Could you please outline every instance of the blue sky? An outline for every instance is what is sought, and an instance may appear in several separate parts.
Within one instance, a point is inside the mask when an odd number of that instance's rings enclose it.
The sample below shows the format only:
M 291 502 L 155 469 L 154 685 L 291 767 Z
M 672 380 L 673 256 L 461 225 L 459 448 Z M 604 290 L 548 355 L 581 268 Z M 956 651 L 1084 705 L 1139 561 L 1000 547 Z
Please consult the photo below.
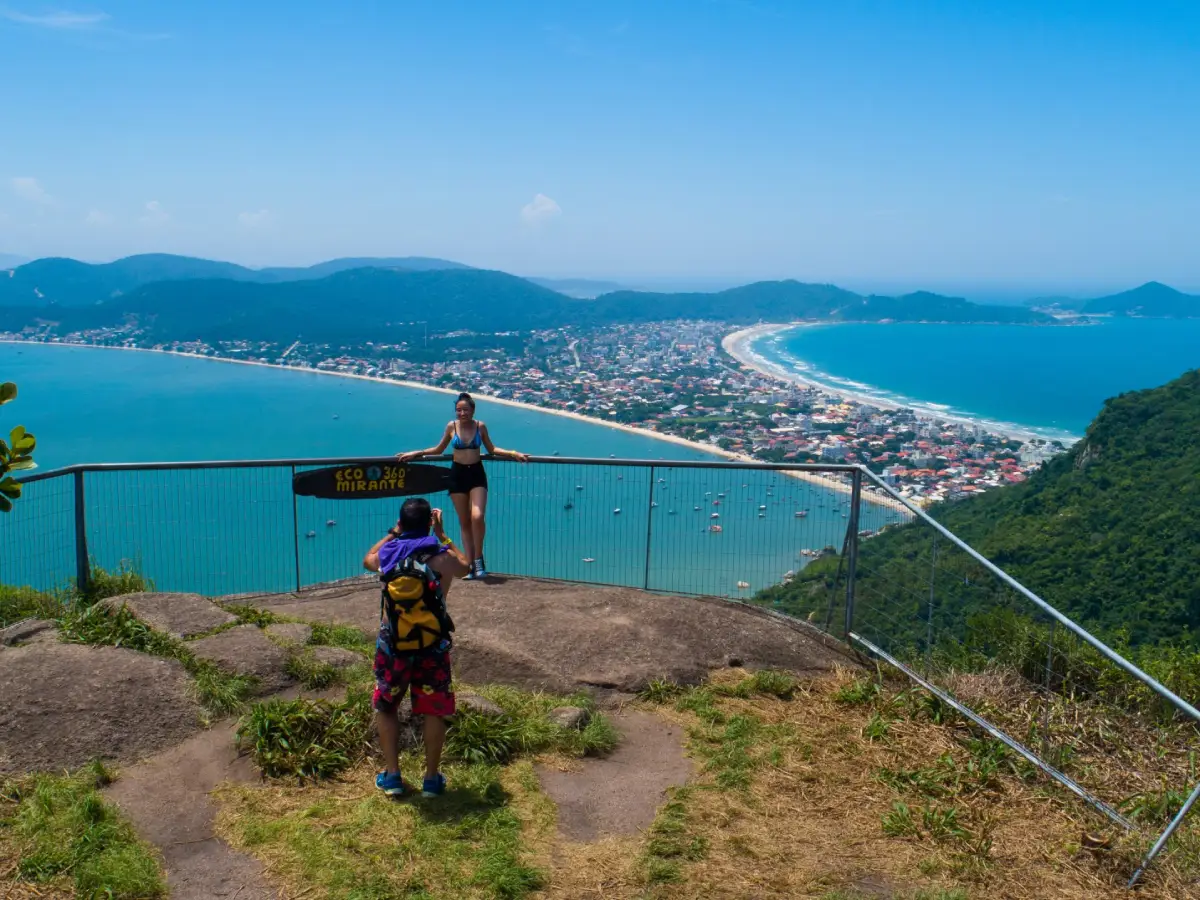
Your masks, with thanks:
M 0 252 L 105 259 L 145 251 L 179 252 L 261 265 L 306 263 L 341 255 L 436 255 L 524 274 L 707 280 L 792 277 L 864 288 L 955 288 L 976 293 L 1124 287 L 1151 279 L 1200 289 L 1200 2 L 815 2 L 756 0 L 356 3 L 95 0 L 99 5 L 46 5 L 36 0 L 0 0 Z

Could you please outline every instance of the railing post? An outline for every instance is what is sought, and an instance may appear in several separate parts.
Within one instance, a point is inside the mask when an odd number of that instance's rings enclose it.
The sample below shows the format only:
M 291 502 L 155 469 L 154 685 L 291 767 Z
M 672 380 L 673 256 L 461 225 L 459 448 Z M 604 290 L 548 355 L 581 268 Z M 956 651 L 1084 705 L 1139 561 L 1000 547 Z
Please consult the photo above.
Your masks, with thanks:
M 296 494 L 293 486 L 296 473 L 296 467 L 292 464 L 291 469 L 292 481 L 290 486 L 290 491 L 292 495 L 294 561 L 296 590 L 297 594 L 301 588 L 301 579 L 299 545 L 298 530 L 298 518 Z
M 858 551 L 859 511 L 861 498 L 862 480 L 862 469 L 855 469 L 852 475 L 851 506 L 847 537 L 848 541 L 845 622 L 845 633 L 848 635 L 854 631 L 855 584 Z
M 929 678 L 932 666 L 933 640 L 933 625 L 936 577 L 936 570 L 938 550 L 938 534 L 934 531 L 931 553 L 930 587 L 927 611 L 927 625 L 925 663 L 925 677 Z
M 82 593 L 87 591 L 90 580 L 89 556 L 87 545 L 85 503 L 84 474 L 83 470 L 77 470 L 74 474 L 74 509 L 76 580 L 77 590 Z
M 656 467 L 651 464 L 649 476 L 649 486 L 647 508 L 647 519 L 643 590 L 649 590 L 650 578 L 651 545 L 652 527 L 652 517 Z

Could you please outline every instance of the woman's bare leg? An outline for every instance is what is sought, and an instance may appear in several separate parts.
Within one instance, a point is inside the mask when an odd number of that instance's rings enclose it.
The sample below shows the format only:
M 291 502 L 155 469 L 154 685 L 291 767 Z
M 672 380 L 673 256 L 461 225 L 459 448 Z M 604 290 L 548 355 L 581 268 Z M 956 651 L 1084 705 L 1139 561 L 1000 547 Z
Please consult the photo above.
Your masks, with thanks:
M 469 507 L 472 536 L 472 545 L 475 550 L 474 554 L 468 556 L 471 560 L 483 558 L 483 547 L 486 530 L 486 524 L 485 520 L 488 492 L 486 487 L 476 487 L 471 490 Z
M 454 493 L 450 495 L 459 521 L 464 554 L 470 564 L 477 556 L 474 540 L 470 496 L 465 493 Z

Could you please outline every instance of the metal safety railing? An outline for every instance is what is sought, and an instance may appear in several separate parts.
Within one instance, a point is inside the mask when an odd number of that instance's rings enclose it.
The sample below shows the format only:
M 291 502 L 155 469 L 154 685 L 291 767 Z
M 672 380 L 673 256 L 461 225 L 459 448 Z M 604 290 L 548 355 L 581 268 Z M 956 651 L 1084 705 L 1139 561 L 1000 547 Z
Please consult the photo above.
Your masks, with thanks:
M 893 666 L 1114 822 L 1154 839 L 1129 884 L 1135 883 L 1182 822 L 1200 794 L 1193 752 L 1200 733 L 1200 711 L 1002 571 L 869 471 L 857 466 L 548 458 L 522 463 L 486 459 L 490 482 L 486 555 L 490 570 L 504 574 L 745 600 L 806 621 Z M 51 590 L 71 580 L 85 585 L 96 568 L 136 567 L 162 590 L 221 595 L 294 591 L 361 573 L 362 554 L 397 517 L 398 498 L 345 501 L 297 495 L 291 488 L 296 474 L 325 466 L 394 464 L 394 459 L 334 459 L 83 465 L 23 477 L 24 493 L 11 514 L 0 517 L 0 584 Z M 1174 801 L 1136 806 L 1170 815 L 1157 837 L 1131 800 L 1170 790 Z M 1091 732 L 1078 726 L 1083 707 L 1109 725 Z M 457 518 L 447 510 L 447 526 L 459 541 Z

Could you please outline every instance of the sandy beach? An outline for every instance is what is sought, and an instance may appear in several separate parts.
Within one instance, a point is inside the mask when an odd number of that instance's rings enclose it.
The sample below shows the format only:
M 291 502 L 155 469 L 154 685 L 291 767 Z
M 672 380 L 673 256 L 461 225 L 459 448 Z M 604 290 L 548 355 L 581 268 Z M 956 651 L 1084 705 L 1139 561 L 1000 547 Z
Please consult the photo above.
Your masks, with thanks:
M 449 395 L 457 395 L 458 390 L 433 386 L 418 382 L 381 377 L 259 362 L 254 360 L 242 360 L 192 353 L 149 348 L 121 347 L 74 343 L 54 343 L 6 340 L 0 340 L 0 343 L 127 351 L 160 354 L 193 359 L 338 377 L 423 390 Z M 667 442 L 740 463 L 761 464 L 750 455 L 731 452 L 715 446 L 692 441 L 673 435 L 584 415 L 570 411 L 547 408 L 512 400 L 497 398 L 487 395 L 478 395 L 488 402 L 572 419 L 589 424 L 596 424 L 634 434 Z M 850 484 L 837 479 L 812 472 L 790 471 L 785 474 L 839 493 L 851 494 Z M 865 490 L 862 495 L 865 500 L 901 511 L 904 507 L 892 498 Z M 792 326 L 759 326 L 775 329 Z
M 866 394 L 848 391 L 810 380 L 758 354 L 753 348 L 755 342 L 773 334 L 797 328 L 832 323 L 810 322 L 796 322 L 787 324 L 760 324 L 733 332 L 722 339 L 722 348 L 739 363 L 761 374 L 783 382 L 814 388 L 828 394 L 854 402 L 882 409 L 900 409 L 900 404 Z M 1023 441 L 1034 439 L 1045 439 L 1045 436 L 1027 428 L 950 414 L 931 406 L 912 403 L 905 406 L 924 418 L 978 427 L 988 432 Z

